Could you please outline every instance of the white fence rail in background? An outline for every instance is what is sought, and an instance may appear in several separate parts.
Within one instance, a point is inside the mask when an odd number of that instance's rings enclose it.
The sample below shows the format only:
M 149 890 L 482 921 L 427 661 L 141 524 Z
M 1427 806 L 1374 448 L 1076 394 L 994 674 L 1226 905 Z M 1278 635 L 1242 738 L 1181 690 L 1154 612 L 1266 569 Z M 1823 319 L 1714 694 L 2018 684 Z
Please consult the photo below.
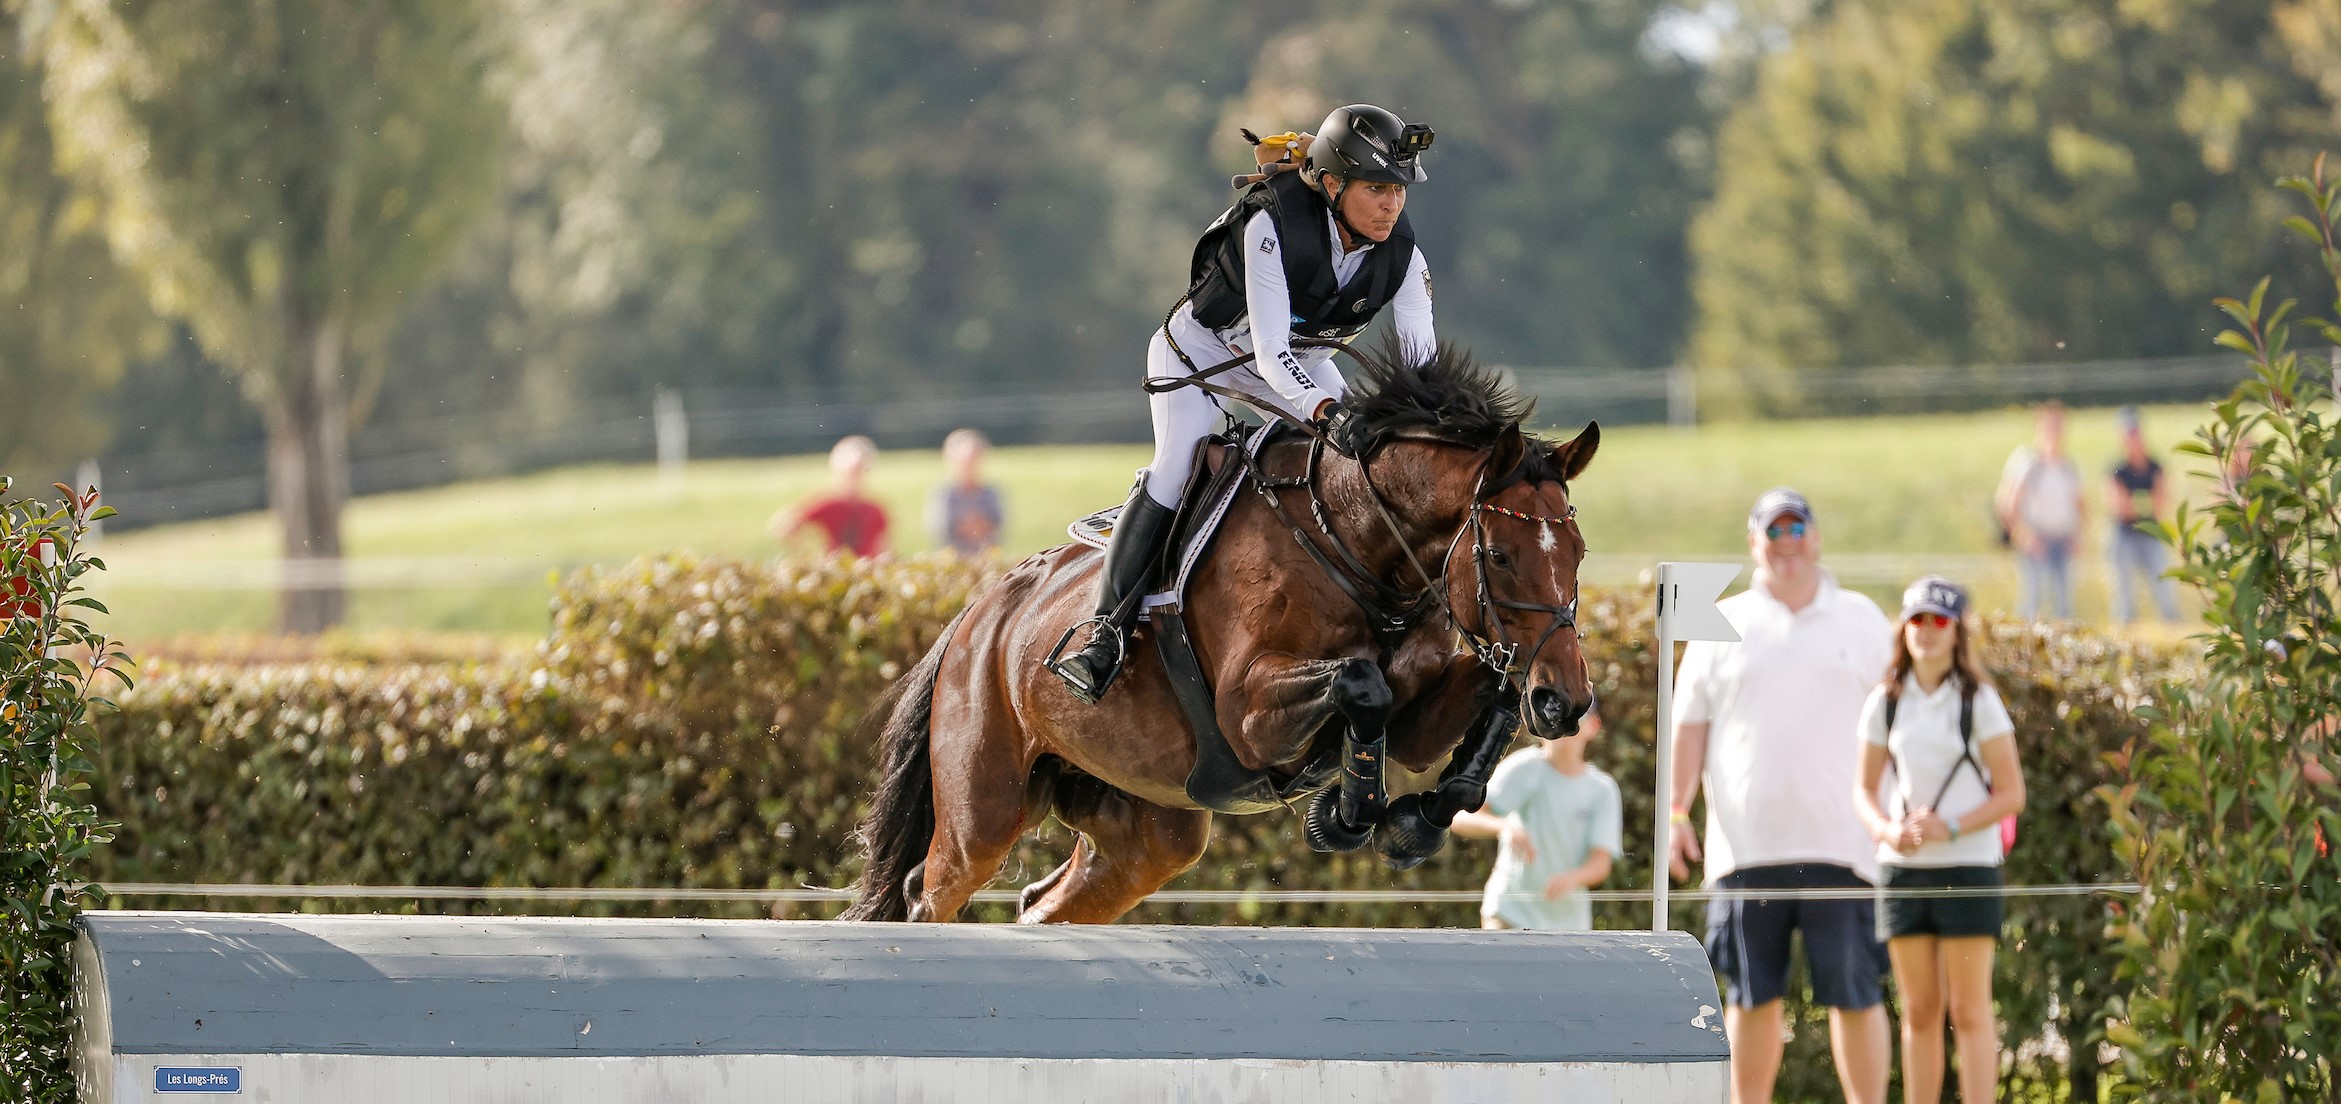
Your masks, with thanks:
M 1079 443 L 1143 441 L 1150 428 L 1145 397 L 1134 384 L 1126 387 L 976 392 L 912 399 L 807 404 L 777 390 L 660 391 L 649 400 L 612 400 L 579 408 L 559 426 L 515 425 L 509 413 L 472 414 L 359 429 L 354 438 L 349 487 L 358 494 L 403 490 L 579 463 L 656 463 L 671 478 L 689 456 L 819 453 L 845 433 L 869 434 L 885 445 L 931 447 L 956 427 L 978 428 L 1005 442 Z M 1893 367 L 1822 371 L 1798 376 L 1810 393 L 1828 396 L 1830 412 L 1951 410 L 2053 397 L 2091 403 L 2210 397 L 2244 378 L 2249 366 L 2231 354 L 2160 359 L 1993 367 Z M 122 529 L 264 509 L 263 444 L 254 440 L 216 447 L 109 457 L 81 469 L 82 484 L 104 477 Z M 1502 369 L 1523 392 L 1539 400 L 1539 421 L 1558 426 L 1594 417 L 1608 422 L 1694 424 L 1699 407 L 1697 380 L 1688 369 L 1588 369 L 1513 367 Z
M 110 591 L 151 590 L 275 591 L 287 588 L 341 587 L 354 590 L 383 590 L 543 586 L 549 576 L 591 565 L 543 559 L 477 558 L 383 558 L 320 561 L 243 559 L 144 561 L 133 558 L 115 558 L 94 584 Z M 1830 554 L 1829 566 L 1840 581 L 1853 586 L 1899 587 L 1920 573 L 1942 573 L 1967 580 L 2010 569 L 2008 556 L 1982 554 Z M 1602 586 L 1647 585 L 1657 557 L 1598 553 L 1589 556 L 1581 572 L 1585 582 Z

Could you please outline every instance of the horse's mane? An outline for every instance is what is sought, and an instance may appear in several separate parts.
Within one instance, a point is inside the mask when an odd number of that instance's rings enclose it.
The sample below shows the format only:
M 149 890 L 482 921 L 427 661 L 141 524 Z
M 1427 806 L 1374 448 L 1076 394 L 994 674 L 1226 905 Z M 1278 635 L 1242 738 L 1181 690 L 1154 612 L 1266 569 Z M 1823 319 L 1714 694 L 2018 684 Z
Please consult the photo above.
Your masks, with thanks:
M 1554 443 L 1522 432 L 1521 426 L 1534 410 L 1535 400 L 1515 392 L 1492 370 L 1482 366 L 1467 350 L 1443 341 L 1425 357 L 1404 346 L 1393 336 L 1387 336 L 1370 347 L 1351 350 L 1360 370 L 1342 401 L 1342 414 L 1333 428 L 1333 443 L 1351 457 L 1366 458 L 1394 438 L 1409 432 L 1423 433 L 1467 447 L 1495 450 L 1503 446 L 1508 435 L 1520 432 L 1526 449 L 1521 478 L 1533 483 L 1565 481 L 1553 458 Z

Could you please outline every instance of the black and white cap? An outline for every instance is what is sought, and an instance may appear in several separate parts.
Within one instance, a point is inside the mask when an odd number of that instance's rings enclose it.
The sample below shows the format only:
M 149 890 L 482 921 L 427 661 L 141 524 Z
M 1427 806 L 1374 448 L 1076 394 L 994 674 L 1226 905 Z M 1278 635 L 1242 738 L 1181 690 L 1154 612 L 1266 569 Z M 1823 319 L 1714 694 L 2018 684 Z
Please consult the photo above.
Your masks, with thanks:
M 1919 614 L 1932 613 L 1958 620 L 1962 618 L 1968 602 L 1966 590 L 1943 576 L 1929 575 L 1914 581 L 1905 591 L 1902 610 L 1898 620 L 1905 622 Z

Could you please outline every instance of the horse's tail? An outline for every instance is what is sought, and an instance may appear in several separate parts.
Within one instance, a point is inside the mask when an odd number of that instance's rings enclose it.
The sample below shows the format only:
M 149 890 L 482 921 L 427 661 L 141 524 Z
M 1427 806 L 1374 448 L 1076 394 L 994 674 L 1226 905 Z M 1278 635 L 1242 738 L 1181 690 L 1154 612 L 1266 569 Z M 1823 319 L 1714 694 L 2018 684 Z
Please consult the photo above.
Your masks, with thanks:
M 870 811 L 854 835 L 865 857 L 855 902 L 837 918 L 844 920 L 901 921 L 908 919 L 907 876 L 925 860 L 935 828 L 930 739 L 934 690 L 947 646 L 965 612 L 951 620 L 923 659 L 881 697 L 862 725 L 862 735 L 878 739 L 883 749 L 881 777 Z

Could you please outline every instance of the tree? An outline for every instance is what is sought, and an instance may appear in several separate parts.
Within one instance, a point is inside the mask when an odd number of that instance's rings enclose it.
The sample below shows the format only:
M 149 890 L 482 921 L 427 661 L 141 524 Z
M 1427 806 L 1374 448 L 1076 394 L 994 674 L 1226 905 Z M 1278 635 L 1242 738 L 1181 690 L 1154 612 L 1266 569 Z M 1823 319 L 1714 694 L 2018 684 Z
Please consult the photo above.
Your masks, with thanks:
M 2335 751 L 2341 751 L 2341 621 L 2335 581 L 2341 566 L 2341 428 L 2331 419 L 2334 362 L 2290 347 L 2295 328 L 2341 345 L 2341 186 L 2320 154 L 2308 175 L 2281 182 L 2308 200 L 2308 214 L 2285 223 L 2313 246 L 2321 268 L 2310 307 L 2296 314 L 2294 300 L 2270 304 L 2266 278 L 2245 299 L 2220 298 L 2216 304 L 2232 323 L 2216 340 L 2250 358 L 2253 376 L 2217 405 L 2184 450 L 2223 474 L 2221 492 L 2199 511 L 2183 508 L 2163 533 L 2180 554 L 2173 573 L 2204 599 L 2200 677 L 2164 688 L 2149 713 L 2155 727 L 2130 757 L 2130 784 L 2104 788 L 2119 848 L 2144 891 L 2116 928 L 2122 978 L 2136 986 L 2109 1038 L 2121 1045 L 2134 1096 L 2149 1101 L 2334 1100 L 2341 1089 L 2334 1039 L 2341 1029 L 2341 855 L 2341 788 L 2334 783 Z
M 0 470 L 67 472 L 74 461 L 93 456 L 110 434 L 100 401 L 129 359 L 158 352 L 167 334 L 148 309 L 137 285 L 113 264 L 102 234 L 100 202 L 58 177 L 37 70 L 19 49 L 16 19 L 0 12 L 0 302 L 9 309 L 0 310 Z
M 2215 329 L 2206 301 L 2229 274 L 2278 266 L 2267 237 L 2253 233 L 2266 202 L 2241 182 L 2274 175 L 2305 141 L 2331 125 L 2332 101 L 2290 58 L 2269 0 L 1843 0 L 1796 26 L 1790 46 L 1762 61 L 1754 92 L 1721 128 L 1716 196 L 1691 231 L 1699 321 L 1689 349 L 1705 384 L 1756 411 L 1812 410 L 1829 402 L 1798 385 L 1800 369 L 1902 363 L 1983 365 L 2175 354 L 2203 350 Z
M 1710 109 L 1701 101 L 1702 71 L 1648 41 L 1653 18 L 1671 5 L 1653 0 L 1577 0 L 1550 4 L 1410 3 L 1330 4 L 1259 48 L 1245 107 L 1254 126 L 1281 113 L 1306 128 L 1342 102 L 1375 101 L 1438 131 L 1425 182 L 1409 204 L 1437 283 L 1439 324 L 1492 358 L 1516 364 L 1655 368 L 1674 362 L 1688 324 L 1685 227 L 1705 191 Z
M 368 391 L 385 366 L 375 354 L 405 298 L 436 275 L 491 195 L 503 113 L 485 87 L 490 45 L 472 0 L 162 0 L 132 5 L 62 0 L 27 11 L 29 40 L 39 49 L 62 166 L 106 199 L 106 231 L 115 255 L 139 275 L 156 310 L 188 323 L 209 356 L 231 369 L 268 424 L 270 501 L 282 529 L 284 557 L 312 579 L 291 579 L 281 601 L 285 629 L 313 633 L 339 621 L 343 602 L 338 576 L 352 397 Z

